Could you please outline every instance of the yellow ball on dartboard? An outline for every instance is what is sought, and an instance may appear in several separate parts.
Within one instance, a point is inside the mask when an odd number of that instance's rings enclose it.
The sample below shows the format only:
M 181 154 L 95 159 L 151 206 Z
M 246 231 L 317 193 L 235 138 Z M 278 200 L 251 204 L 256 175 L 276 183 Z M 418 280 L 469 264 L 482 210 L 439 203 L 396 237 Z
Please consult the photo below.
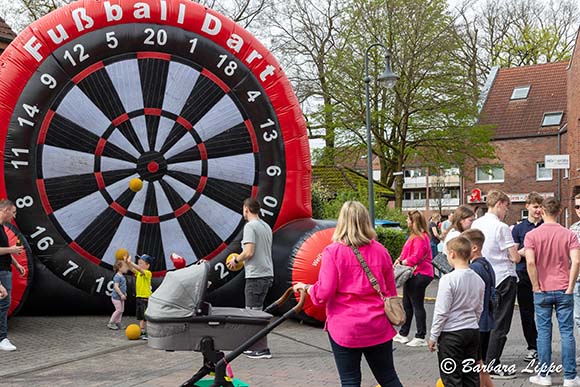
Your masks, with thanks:
M 132 178 L 129 183 L 129 187 L 133 192 L 137 192 L 141 190 L 143 186 L 143 181 L 139 178 Z
M 240 255 L 236 253 L 233 253 L 229 255 L 226 260 L 226 267 L 228 263 L 235 259 Z M 229 269 L 229 267 L 227 268 L 231 271 L 237 271 L 241 270 L 244 266 L 243 262 L 238 262 L 233 269 Z
M 124 248 L 119 248 L 115 253 L 115 258 L 117 261 L 122 260 L 126 257 L 124 256 L 128 256 L 129 254 L 128 250 Z
M 129 325 L 128 325 L 125 331 L 126 337 L 130 340 L 136 340 L 140 338 L 141 334 L 141 330 L 138 324 L 131 324 Z
M 444 387 L 444 386 L 443 382 L 441 378 L 440 378 L 437 380 L 436 387 Z

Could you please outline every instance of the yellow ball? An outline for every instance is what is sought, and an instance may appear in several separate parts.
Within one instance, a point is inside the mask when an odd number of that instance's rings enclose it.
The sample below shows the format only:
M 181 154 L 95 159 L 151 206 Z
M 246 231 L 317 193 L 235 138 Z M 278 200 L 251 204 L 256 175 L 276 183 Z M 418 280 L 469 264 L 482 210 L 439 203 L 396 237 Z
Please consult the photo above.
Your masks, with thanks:
M 441 378 L 440 378 L 437 380 L 436 387 L 444 387 L 444 386 L 443 382 Z
M 137 192 L 141 190 L 143 186 L 143 183 L 141 179 L 139 178 L 132 178 L 129 183 L 129 187 L 133 192 Z
M 115 257 L 117 261 L 125 259 L 124 258 L 124 257 L 129 255 L 129 254 L 128 250 L 124 248 L 119 248 L 115 253 Z
M 138 324 L 131 324 L 129 325 L 128 325 L 125 331 L 126 337 L 130 340 L 136 340 L 140 338 L 141 334 L 141 330 Z
M 235 253 L 233 253 L 229 255 L 226 260 L 226 267 L 228 263 L 233 260 L 239 256 L 239 254 Z M 244 266 L 243 262 L 239 262 L 233 269 L 228 269 L 231 271 L 237 271 L 241 270 Z

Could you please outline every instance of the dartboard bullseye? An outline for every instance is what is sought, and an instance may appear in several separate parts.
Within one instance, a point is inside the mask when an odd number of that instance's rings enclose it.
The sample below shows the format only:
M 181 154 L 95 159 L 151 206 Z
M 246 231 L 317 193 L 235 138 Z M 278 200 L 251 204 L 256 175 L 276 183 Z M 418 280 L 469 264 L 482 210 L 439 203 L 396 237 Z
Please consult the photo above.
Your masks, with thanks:
M 0 116 L 4 146 L 4 174 L 6 195 L 19 207 L 19 226 L 32 242 L 34 252 L 56 274 L 87 291 L 99 294 L 110 292 L 111 266 L 120 247 L 137 254 L 146 253 L 156 257 L 151 269 L 159 275 L 174 268 L 170 255 L 175 252 L 189 263 L 222 255 L 243 228 L 242 203 L 246 197 L 258 197 L 263 204 L 262 218 L 275 227 L 300 214 L 309 215 L 309 187 L 297 190 L 303 174 L 309 178 L 309 161 L 302 118 L 285 77 L 270 64 L 273 60 L 263 47 L 228 20 L 210 13 L 196 3 L 168 2 L 166 13 L 152 7 L 149 20 L 115 19 L 113 24 L 106 8 L 92 12 L 75 3 L 49 20 L 61 22 L 50 27 L 42 20 L 16 43 L 21 45 L 33 70 L 23 74 L 17 86 L 0 70 L 0 94 L 5 94 L 9 86 L 14 94 L 10 117 Z M 179 23 L 179 13 L 211 22 L 207 26 Z M 232 43 L 233 38 L 248 42 L 244 50 Z M 122 7 L 135 17 L 130 1 Z M 234 31 L 227 38 L 216 29 Z M 18 47 L 6 50 L 8 58 Z M 69 13 L 81 19 L 67 19 Z

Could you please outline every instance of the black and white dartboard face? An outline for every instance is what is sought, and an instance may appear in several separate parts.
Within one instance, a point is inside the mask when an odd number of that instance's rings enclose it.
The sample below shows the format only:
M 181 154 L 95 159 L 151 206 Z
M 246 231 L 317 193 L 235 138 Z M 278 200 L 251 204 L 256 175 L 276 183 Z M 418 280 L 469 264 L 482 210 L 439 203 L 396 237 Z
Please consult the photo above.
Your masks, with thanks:
M 14 110 L 6 141 L 4 165 L 8 197 L 16 199 L 19 225 L 29 237 L 36 254 L 59 275 L 91 292 L 105 292 L 105 274 L 97 273 L 82 279 L 87 270 L 110 269 L 118 249 L 125 248 L 132 254 L 149 254 L 156 257 L 151 269 L 157 273 L 174 268 L 169 255 L 174 252 L 186 258 L 188 265 L 200 259 L 210 259 L 225 249 L 243 228 L 242 203 L 246 197 L 258 197 L 265 205 L 261 215 L 271 226 L 275 223 L 284 188 L 285 177 L 284 146 L 281 132 L 268 95 L 244 63 L 210 40 L 175 27 L 141 24 L 125 24 L 94 31 L 69 42 L 46 59 L 28 82 Z M 130 183 L 136 179 L 142 180 L 141 190 L 131 190 Z

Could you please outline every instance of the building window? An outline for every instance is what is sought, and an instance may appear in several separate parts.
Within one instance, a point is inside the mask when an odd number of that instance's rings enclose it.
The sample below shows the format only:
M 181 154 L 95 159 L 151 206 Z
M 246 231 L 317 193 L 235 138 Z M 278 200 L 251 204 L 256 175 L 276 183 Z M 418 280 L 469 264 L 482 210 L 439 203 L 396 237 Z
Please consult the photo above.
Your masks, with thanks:
M 527 209 L 523 209 L 522 211 L 521 209 L 521 215 L 520 219 L 522 219 L 522 220 L 527 218 L 529 214 L 529 211 Z
M 404 194 L 404 200 L 411 200 L 413 199 L 412 192 L 409 191 L 405 191 Z
M 563 114 L 563 112 L 553 112 L 549 113 L 544 113 L 543 119 L 542 122 L 542 127 L 549 126 L 556 126 L 560 125 Z
M 536 177 L 537 181 L 549 181 L 553 180 L 552 169 L 546 169 L 545 167 L 545 163 L 543 162 L 540 162 L 536 163 Z
M 504 165 L 486 165 L 484 166 L 478 166 L 476 169 L 476 183 L 489 183 L 504 182 Z
M 526 86 L 518 87 L 514 88 L 510 99 L 513 100 L 527 99 L 529 92 L 530 88 L 530 84 Z

